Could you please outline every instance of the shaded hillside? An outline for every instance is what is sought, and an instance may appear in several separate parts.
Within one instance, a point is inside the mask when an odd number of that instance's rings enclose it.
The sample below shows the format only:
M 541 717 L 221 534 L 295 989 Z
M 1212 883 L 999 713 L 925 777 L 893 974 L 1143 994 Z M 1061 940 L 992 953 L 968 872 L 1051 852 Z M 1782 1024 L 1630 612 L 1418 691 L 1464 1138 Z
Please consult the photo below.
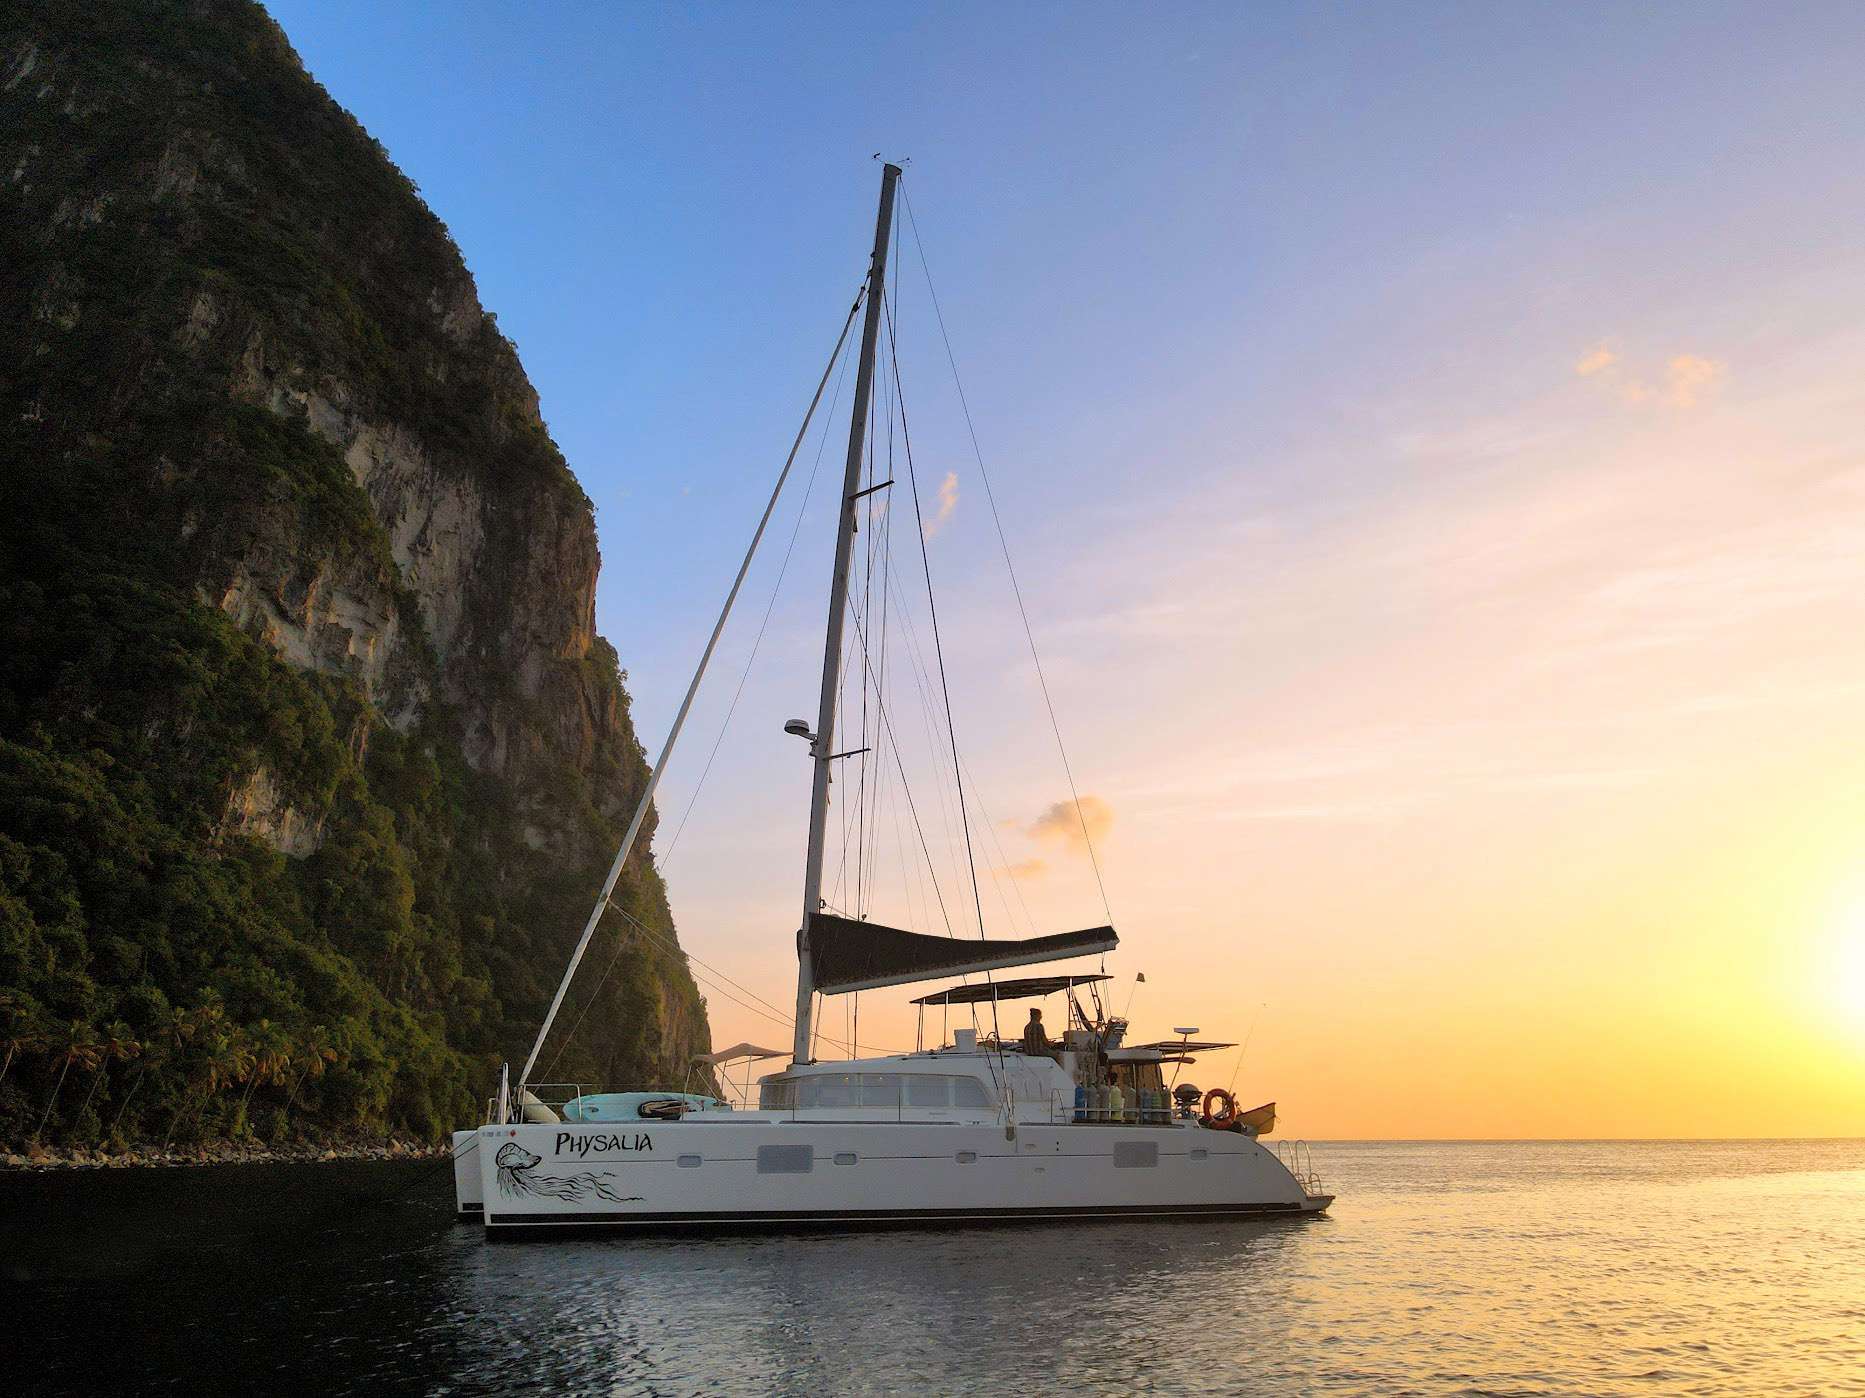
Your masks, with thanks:
M 383 151 L 306 73 L 270 18 L 241 0 L 128 0 L 0 7 L 0 532 L 0 1141 L 23 1142 L 50 1106 L 46 1138 L 71 1142 L 318 1128 L 435 1132 L 472 1121 L 503 1057 L 522 1056 L 646 775 L 614 651 L 593 629 L 597 551 L 590 506 L 544 427 L 535 395 L 443 227 Z M 563 1020 L 581 1027 L 548 1077 L 675 1084 L 708 1039 L 703 1005 L 678 953 L 660 880 L 636 858 Z

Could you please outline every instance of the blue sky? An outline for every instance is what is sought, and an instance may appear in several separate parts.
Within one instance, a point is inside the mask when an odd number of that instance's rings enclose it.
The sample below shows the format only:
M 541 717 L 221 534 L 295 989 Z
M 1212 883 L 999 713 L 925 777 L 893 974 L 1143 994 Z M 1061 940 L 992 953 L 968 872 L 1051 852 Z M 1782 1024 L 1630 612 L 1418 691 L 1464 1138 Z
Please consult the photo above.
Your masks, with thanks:
M 1807 992 L 1865 874 L 1865 819 L 1854 796 L 1865 663 L 1845 641 L 1865 618 L 1865 484 L 1856 386 L 1864 360 L 1865 106 L 1855 96 L 1865 9 L 1854 5 L 822 5 L 412 6 L 270 4 L 311 71 L 380 139 L 449 226 L 539 390 L 546 419 L 597 507 L 604 561 L 598 620 L 628 667 L 644 742 L 655 747 L 865 262 L 881 151 L 911 160 L 907 180 L 1083 789 L 1105 802 L 1109 894 L 1162 1018 L 1189 1002 L 1213 1027 L 1240 998 L 1270 1007 L 1254 1056 L 1328 1110 L 1309 1129 L 1410 1134 L 1564 1129 L 1564 1119 L 1482 1116 L 1524 1079 L 1447 1086 L 1431 1120 L 1388 1121 L 1407 1074 L 1493 1035 L 1492 1061 L 1533 1024 L 1525 1077 L 1559 1083 L 1586 1069 L 1562 1028 L 1587 1015 L 1635 1017 L 1675 988 L 1678 960 L 1744 969 L 1725 986 L 1705 972 L 1681 1034 L 1732 1022 L 1792 944 L 1780 1015 L 1813 1023 Z M 1084 861 L 1043 834 L 1039 815 L 1065 793 L 1007 606 L 995 540 L 912 255 L 903 271 L 902 352 L 924 493 L 954 474 L 953 517 L 932 540 L 961 732 L 1008 869 L 1045 867 L 1023 891 L 1044 925 L 1100 920 Z M 817 501 L 734 735 L 668 874 L 687 945 L 754 985 L 788 979 L 805 774 L 778 721 L 809 711 L 829 520 Z M 1663 1107 L 1626 1086 L 1618 1107 L 1632 1135 L 1713 1123 L 1718 1088 L 1671 1063 Z M 1865 1055 L 1774 1128 L 1833 1122 L 1865 1102 Z M 749 639 L 737 629 L 695 729 L 698 765 Z M 715 996 L 720 1042 L 781 1033 Z M 1576 967 L 1639 946 L 1608 997 Z M 682 805 L 695 770 L 676 767 L 664 810 Z M 773 555 L 746 595 L 754 619 L 769 592 Z M 911 1025 L 877 1005 L 862 1020 L 897 1035 Z M 1379 1048 L 1333 1069 L 1341 1036 Z M 1790 856 L 1771 843 L 1786 821 L 1803 833 Z

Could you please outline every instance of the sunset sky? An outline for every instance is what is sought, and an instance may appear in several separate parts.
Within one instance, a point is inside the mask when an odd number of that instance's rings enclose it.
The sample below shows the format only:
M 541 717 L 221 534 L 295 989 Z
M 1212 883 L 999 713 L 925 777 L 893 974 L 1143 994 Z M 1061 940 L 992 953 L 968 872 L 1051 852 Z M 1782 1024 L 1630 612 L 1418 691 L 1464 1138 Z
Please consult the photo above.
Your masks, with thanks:
M 1821 1135 L 1865 1132 L 1865 209 L 1861 6 L 992 6 L 441 7 L 428 14 L 283 0 L 270 5 L 315 76 L 379 138 L 449 226 L 539 390 L 549 425 L 597 507 L 604 559 L 598 622 L 623 657 L 643 743 L 656 750 L 865 264 L 882 153 L 911 160 L 906 180 L 1079 786 L 1091 807 L 1120 950 L 1107 965 L 1144 1038 L 1187 1024 L 1249 1046 L 1191 1069 L 1197 1082 L 1280 1102 L 1284 1134 L 1314 1137 Z M 789 1039 L 736 984 L 788 1010 L 809 771 L 782 720 L 812 714 L 846 397 L 757 664 L 679 846 L 668 847 L 735 687 L 797 516 L 788 498 L 665 789 L 658 843 L 684 945 L 702 961 L 716 1044 Z M 1068 796 L 910 234 L 901 257 L 901 359 L 961 750 L 984 807 L 976 830 L 989 932 L 1025 936 L 1104 920 L 1081 840 L 1044 814 Z M 862 1045 L 912 1045 L 906 988 L 861 997 Z M 904 921 L 925 898 L 884 878 L 874 916 Z M 918 580 L 917 544 L 896 519 L 899 581 Z

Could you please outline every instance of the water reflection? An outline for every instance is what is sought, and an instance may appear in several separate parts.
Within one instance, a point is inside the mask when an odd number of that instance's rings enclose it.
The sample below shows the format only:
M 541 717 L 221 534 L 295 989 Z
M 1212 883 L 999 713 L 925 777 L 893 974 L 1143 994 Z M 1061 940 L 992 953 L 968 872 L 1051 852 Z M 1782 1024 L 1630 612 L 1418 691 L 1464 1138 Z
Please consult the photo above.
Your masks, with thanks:
M 0 1177 L 7 1315 L 30 1318 L 32 1392 L 241 1390 L 499 1392 L 530 1385 L 621 1392 L 1088 1389 L 1593 1392 L 1637 1388 L 1724 1392 L 1841 1388 L 1865 1370 L 1865 1142 L 1672 1145 L 1367 1145 L 1324 1148 L 1318 1163 L 1343 1197 L 1328 1219 L 1260 1221 L 1170 1221 L 794 1236 L 563 1241 L 490 1246 L 450 1218 L 446 1173 L 424 1165 L 311 1166 Z

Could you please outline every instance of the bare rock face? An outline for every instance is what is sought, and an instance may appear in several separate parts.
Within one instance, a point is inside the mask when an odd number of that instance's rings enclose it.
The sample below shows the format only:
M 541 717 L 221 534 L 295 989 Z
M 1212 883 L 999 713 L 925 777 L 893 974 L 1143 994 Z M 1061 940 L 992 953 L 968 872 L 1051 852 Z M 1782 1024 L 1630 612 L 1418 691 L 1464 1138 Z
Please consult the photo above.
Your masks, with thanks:
M 234 287 L 211 280 L 174 305 L 168 338 L 210 373 L 224 375 L 227 395 L 308 430 L 339 456 L 367 503 L 382 549 L 372 552 L 348 537 L 332 550 L 306 540 L 297 500 L 286 498 L 242 521 L 244 538 L 225 538 L 203 558 L 198 594 L 293 664 L 353 682 L 391 725 L 408 732 L 442 702 L 460 722 L 463 752 L 474 768 L 529 786 L 564 765 L 588 774 L 606 754 L 625 765 L 636 746 L 617 692 L 589 675 L 599 557 L 590 507 L 551 446 L 535 394 L 449 245 L 431 280 L 395 307 L 412 340 L 397 351 L 426 368 L 430 391 L 393 404 L 362 375 L 333 368 L 318 325 L 269 314 Z M 113 202 L 124 215 L 139 208 L 202 226 L 237 210 L 252 165 L 239 148 L 211 130 L 181 127 L 128 179 L 92 196 L 72 195 L 60 202 L 60 220 L 81 220 Z M 450 403 L 470 394 L 479 399 L 475 431 L 438 434 L 424 417 L 437 390 Z M 61 89 L 60 59 L 30 42 L 13 55 L 12 72 L 38 75 L 50 94 Z M 528 843 L 564 854 L 579 854 L 544 802 L 527 816 Z M 611 787 L 596 798 L 606 812 L 621 810 L 628 791 Z M 433 224 L 401 236 L 445 242 Z
M 222 821 L 223 827 L 240 834 L 259 836 L 289 856 L 301 858 L 315 853 L 321 843 L 321 821 L 308 819 L 288 804 L 272 773 L 262 765 L 230 794 Z
M 416 1016 L 435 1016 L 460 1052 L 503 1053 L 540 1008 L 647 775 L 614 651 L 594 630 L 598 551 L 591 506 L 551 439 L 517 355 L 486 310 L 450 236 L 375 142 L 306 75 L 279 29 L 251 0 L 52 0 L 42 11 L 0 16 L 0 306 L 20 334 L 0 351 L 0 433 L 65 515 L 0 541 L 26 577 L 44 634 L 65 638 L 96 624 L 84 578 L 109 574 L 122 643 L 108 653 L 147 683 L 181 686 L 111 728 L 113 775 L 179 802 L 175 772 L 214 772 L 212 796 L 171 817 L 204 859 L 259 840 L 285 858 L 276 916 L 325 920 L 314 933 Z M 621 903 L 664 936 L 610 983 L 584 1067 L 677 1078 L 708 1043 L 703 1004 L 677 951 L 660 883 L 644 857 L 624 878 Z M 309 683 L 287 712 L 243 718 L 234 692 L 264 694 L 250 663 L 178 619 L 144 656 L 134 633 L 154 602 L 202 609 Z M 41 687 L 0 714 L 39 724 L 103 712 L 100 695 L 61 691 L 73 669 L 47 665 Z M 72 718 L 69 751 L 107 750 Z M 369 1101 L 434 1091 L 371 1084 Z

